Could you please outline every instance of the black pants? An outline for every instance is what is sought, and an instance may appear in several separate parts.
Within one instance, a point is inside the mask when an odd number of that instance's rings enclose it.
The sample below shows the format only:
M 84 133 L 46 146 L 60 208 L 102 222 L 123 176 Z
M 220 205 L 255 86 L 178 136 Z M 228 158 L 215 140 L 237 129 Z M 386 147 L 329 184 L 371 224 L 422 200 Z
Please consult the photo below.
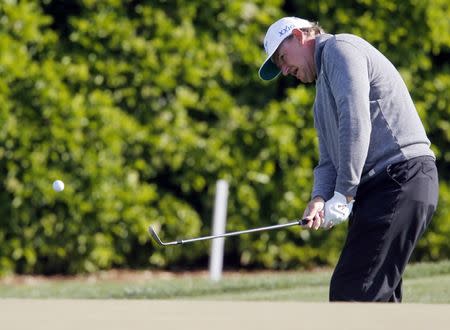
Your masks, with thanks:
M 348 234 L 339 260 L 332 277 L 330 287 L 330 301 L 340 301 L 401 302 L 402 296 L 402 275 L 417 242 L 427 227 L 436 208 L 438 200 L 438 176 L 434 160 L 430 157 L 418 157 L 407 161 L 391 165 L 383 172 L 361 185 L 358 189 L 352 214 L 349 220 Z

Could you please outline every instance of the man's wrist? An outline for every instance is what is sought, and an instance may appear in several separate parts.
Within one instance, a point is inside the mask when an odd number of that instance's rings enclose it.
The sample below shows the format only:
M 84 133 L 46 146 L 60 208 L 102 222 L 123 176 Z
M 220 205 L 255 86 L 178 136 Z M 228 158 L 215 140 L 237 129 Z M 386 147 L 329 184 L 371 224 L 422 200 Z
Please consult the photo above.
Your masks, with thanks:
M 349 203 L 353 201 L 354 199 L 354 197 L 353 196 L 349 196 L 341 193 L 339 191 L 335 191 L 335 193 L 337 193 L 341 195 L 343 197 L 345 197 L 347 203 Z

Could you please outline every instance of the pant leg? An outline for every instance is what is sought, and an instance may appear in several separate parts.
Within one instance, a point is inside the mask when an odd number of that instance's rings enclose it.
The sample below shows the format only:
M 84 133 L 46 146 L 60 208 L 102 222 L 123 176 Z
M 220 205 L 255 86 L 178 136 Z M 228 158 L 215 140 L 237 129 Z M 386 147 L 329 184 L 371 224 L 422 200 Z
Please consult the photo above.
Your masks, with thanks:
M 402 300 L 402 278 L 401 278 L 399 283 L 395 289 L 393 295 L 389 298 L 388 302 L 393 302 L 400 303 Z
M 418 240 L 425 230 L 436 208 L 438 196 L 438 183 L 436 167 L 433 160 L 427 157 L 420 157 L 391 166 L 384 172 L 359 187 L 349 225 L 348 235 L 339 260 L 332 277 L 330 287 L 330 301 L 401 301 L 401 285 L 402 275 L 407 263 Z

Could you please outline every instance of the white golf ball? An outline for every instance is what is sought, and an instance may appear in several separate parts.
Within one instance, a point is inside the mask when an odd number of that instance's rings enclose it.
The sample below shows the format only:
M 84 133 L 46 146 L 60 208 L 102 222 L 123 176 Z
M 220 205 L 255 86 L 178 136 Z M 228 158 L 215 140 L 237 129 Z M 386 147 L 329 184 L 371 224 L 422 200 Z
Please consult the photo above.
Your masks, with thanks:
M 53 188 L 56 192 L 60 192 L 64 190 L 64 182 L 60 180 L 57 180 L 53 182 Z

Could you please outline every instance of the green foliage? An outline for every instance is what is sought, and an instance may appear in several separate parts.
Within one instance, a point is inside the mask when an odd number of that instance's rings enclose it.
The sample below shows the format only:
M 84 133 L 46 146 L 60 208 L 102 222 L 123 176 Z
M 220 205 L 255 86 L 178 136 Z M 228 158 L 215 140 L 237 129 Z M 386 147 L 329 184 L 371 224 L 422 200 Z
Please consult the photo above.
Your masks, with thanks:
M 291 220 L 301 215 L 311 190 L 313 168 L 317 161 L 317 144 L 311 111 L 315 88 L 284 79 L 269 83 L 260 82 L 256 72 L 263 58 L 262 41 L 266 27 L 284 14 L 296 15 L 319 21 L 327 31 L 356 33 L 368 39 L 387 55 L 400 70 L 411 91 L 437 154 L 442 183 L 440 209 L 416 253 L 416 259 L 437 260 L 448 255 L 449 218 L 446 211 L 450 162 L 448 126 L 450 77 L 448 59 L 450 46 L 449 9 L 446 0 L 417 1 L 297 1 L 263 0 L 203 1 L 71 0 L 63 5 L 57 0 L 2 0 L 0 6 L 0 167 L 2 175 L 0 195 L 0 273 L 69 273 L 88 272 L 115 267 L 203 267 L 208 254 L 203 243 L 181 248 L 160 249 L 148 241 L 147 226 L 152 224 L 160 228 L 163 240 L 209 234 L 216 179 L 223 178 L 230 182 L 227 230 L 237 230 Z M 345 225 L 330 231 L 310 232 L 297 229 L 245 236 L 227 241 L 226 252 L 233 266 L 276 268 L 285 269 L 335 263 L 345 235 Z M 63 193 L 55 193 L 51 188 L 51 181 L 61 178 L 67 185 Z

